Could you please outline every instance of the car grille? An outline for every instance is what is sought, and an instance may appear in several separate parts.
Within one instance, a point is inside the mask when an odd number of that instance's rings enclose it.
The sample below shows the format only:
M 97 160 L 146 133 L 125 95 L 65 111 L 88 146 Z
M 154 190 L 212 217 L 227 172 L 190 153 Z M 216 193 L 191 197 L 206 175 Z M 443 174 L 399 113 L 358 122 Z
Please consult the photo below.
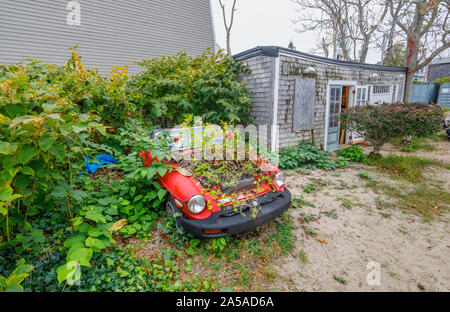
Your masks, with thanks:
M 258 206 L 264 205 L 270 203 L 274 201 L 279 197 L 282 195 L 278 192 L 270 192 L 255 198 L 248 200 L 247 201 L 247 205 L 237 207 L 237 211 L 235 211 L 233 206 L 231 205 L 223 207 L 222 207 L 220 216 L 223 217 L 230 217 L 243 213 L 247 212 L 250 208 L 250 204 L 251 206 L 255 200 L 258 202 Z

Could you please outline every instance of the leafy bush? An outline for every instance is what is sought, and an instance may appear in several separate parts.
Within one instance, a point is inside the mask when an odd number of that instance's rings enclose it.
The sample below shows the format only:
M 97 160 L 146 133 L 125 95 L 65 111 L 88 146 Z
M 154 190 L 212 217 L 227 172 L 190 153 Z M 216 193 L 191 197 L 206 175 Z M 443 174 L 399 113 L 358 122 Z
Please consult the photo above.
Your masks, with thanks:
M 0 161 L 2 165 L 0 173 L 0 234 L 5 234 L 7 239 L 11 239 L 11 231 L 17 230 L 26 225 L 29 217 L 47 209 L 54 209 L 53 201 L 48 197 L 56 185 L 66 183 L 68 187 L 65 194 L 64 215 L 73 216 L 72 204 L 74 199 L 82 194 L 73 186 L 74 172 L 78 167 L 73 163 L 91 150 L 89 145 L 97 140 L 107 133 L 98 116 L 91 112 L 81 113 L 77 103 L 83 95 L 83 85 L 80 81 L 84 78 L 84 72 L 75 64 L 79 64 L 76 52 L 65 66 L 58 67 L 33 61 L 26 65 L 22 64 L 5 67 L 0 71 Z
M 380 150 L 381 146 L 394 137 L 403 136 L 414 136 L 423 137 L 432 135 L 440 130 L 441 117 L 443 113 L 441 108 L 437 106 L 419 103 L 398 103 L 392 104 L 382 103 L 384 104 L 362 106 L 358 106 L 347 109 L 341 114 L 341 119 L 345 128 L 355 132 L 363 137 L 373 145 L 373 151 L 377 154 Z
M 7 278 L 0 275 L 0 292 L 22 292 L 23 288 L 20 284 L 30 275 L 28 274 L 33 268 L 33 266 L 25 264 L 25 260 L 21 259 L 17 264 L 16 268 Z
M 366 163 L 368 160 L 366 156 L 364 155 L 363 150 L 362 148 L 356 145 L 352 145 L 352 146 L 342 149 L 341 149 L 337 151 L 337 155 L 342 157 L 348 161 Z
M 280 150 L 280 169 L 292 169 L 302 167 L 312 170 L 316 169 L 333 170 L 345 167 L 348 163 L 342 158 L 338 158 L 334 160 L 330 159 L 330 153 L 326 151 L 320 150 L 313 146 L 311 142 L 303 141 L 297 146 L 284 148 Z
M 249 121 L 249 113 L 251 109 L 251 100 L 247 90 L 242 82 L 238 78 L 239 73 L 249 70 L 222 53 L 213 53 L 208 51 L 197 57 L 189 57 L 186 53 L 182 52 L 172 57 L 166 56 L 150 60 L 144 60 L 138 64 L 145 70 L 131 78 L 127 86 L 130 93 L 130 98 L 143 115 L 149 118 L 155 123 L 160 123 L 165 120 L 174 124 L 180 124 L 183 120 L 185 114 L 193 114 L 197 116 L 202 116 L 205 122 L 218 124 L 225 122 L 245 123 Z

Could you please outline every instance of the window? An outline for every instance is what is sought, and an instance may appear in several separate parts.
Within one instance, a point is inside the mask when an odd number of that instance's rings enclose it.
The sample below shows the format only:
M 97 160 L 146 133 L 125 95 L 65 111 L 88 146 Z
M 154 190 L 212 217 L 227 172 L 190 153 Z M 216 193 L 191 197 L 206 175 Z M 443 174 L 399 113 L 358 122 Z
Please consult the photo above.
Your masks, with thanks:
M 366 104 L 367 100 L 367 87 L 362 86 L 358 86 L 356 89 L 356 106 L 362 106 Z
M 390 85 L 376 85 L 378 86 L 373 86 L 373 94 L 382 94 L 389 93 L 390 91 Z

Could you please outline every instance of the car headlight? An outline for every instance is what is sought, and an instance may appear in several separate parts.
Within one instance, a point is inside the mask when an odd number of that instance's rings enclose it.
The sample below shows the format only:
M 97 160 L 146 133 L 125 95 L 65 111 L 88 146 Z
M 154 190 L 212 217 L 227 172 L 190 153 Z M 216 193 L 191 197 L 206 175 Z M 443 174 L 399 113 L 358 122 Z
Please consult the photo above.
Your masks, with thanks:
M 275 181 L 278 185 L 280 187 L 284 185 L 285 183 L 286 178 L 284 174 L 284 173 L 281 172 L 279 173 L 275 176 Z
M 204 197 L 200 195 L 195 195 L 189 200 L 188 205 L 188 209 L 190 212 L 194 214 L 198 214 L 202 212 L 206 207 L 206 201 Z

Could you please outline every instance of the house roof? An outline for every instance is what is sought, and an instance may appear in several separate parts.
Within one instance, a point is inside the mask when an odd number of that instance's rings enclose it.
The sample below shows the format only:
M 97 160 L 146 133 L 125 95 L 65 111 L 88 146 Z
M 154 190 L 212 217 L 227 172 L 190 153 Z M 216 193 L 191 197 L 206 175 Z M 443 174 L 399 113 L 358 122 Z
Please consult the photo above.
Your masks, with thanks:
M 286 48 L 275 46 L 258 46 L 258 47 L 239 53 L 233 56 L 237 60 L 244 60 L 258 56 L 262 55 L 266 56 L 277 57 L 281 54 L 280 53 L 302 58 L 303 59 L 312 61 L 325 63 L 333 65 L 348 66 L 369 69 L 390 71 L 401 72 L 407 72 L 407 67 L 396 67 L 377 65 L 373 64 L 361 63 L 349 61 L 338 60 L 315 55 L 310 54 Z
M 432 61 L 430 65 L 446 64 L 450 63 L 450 57 L 445 57 L 447 58 L 436 58 Z

